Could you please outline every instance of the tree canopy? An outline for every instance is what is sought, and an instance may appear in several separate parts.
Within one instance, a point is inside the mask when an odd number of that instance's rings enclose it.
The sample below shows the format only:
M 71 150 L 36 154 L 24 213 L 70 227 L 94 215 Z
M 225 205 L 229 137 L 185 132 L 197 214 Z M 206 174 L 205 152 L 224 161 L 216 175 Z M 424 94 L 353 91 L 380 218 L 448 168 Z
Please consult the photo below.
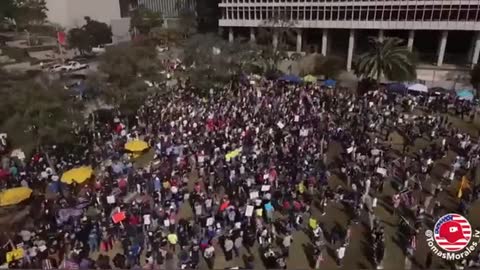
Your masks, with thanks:
M 82 54 L 89 52 L 91 48 L 97 46 L 109 43 L 112 41 L 112 32 L 110 27 L 105 23 L 94 20 L 89 17 L 85 17 L 86 22 L 82 27 L 78 28 L 72 28 L 68 33 L 68 42 L 71 47 L 77 49 Z
M 46 0 L 18 0 L 14 1 L 15 5 L 14 13 L 14 18 L 18 27 L 22 28 L 32 24 L 41 24 L 45 21 L 47 17 L 46 13 L 48 10 L 46 6 Z
M 470 71 L 471 81 L 470 81 L 472 85 L 475 89 L 480 90 L 480 65 L 478 64 L 474 66 L 474 68 Z
M 131 31 L 137 32 L 141 34 L 145 35 L 149 34 L 152 28 L 159 27 L 163 25 L 163 20 L 161 12 L 156 12 L 148 9 L 144 7 L 137 7 L 132 13 L 130 22 L 131 26 Z
M 3 129 L 10 134 L 16 134 L 20 133 L 29 134 L 36 139 L 37 144 L 60 142 L 66 142 L 72 138 L 72 130 L 75 124 L 81 120 L 81 106 L 58 81 L 54 81 L 44 78 L 26 78 L 19 80 L 23 76 L 11 74 L 9 82 L 4 83 L 0 89 L 0 98 L 2 102 L 0 123 Z
M 157 81 L 164 76 L 160 73 L 163 69 L 157 58 L 156 52 L 154 48 L 129 46 L 122 47 L 118 47 L 109 48 L 103 56 L 100 63 L 99 68 L 102 72 L 106 74 L 106 81 L 103 82 L 99 94 L 109 103 L 124 110 L 126 114 L 133 113 L 140 106 L 142 101 L 148 94 L 150 90 L 144 80 Z
M 324 75 L 326 79 L 333 79 L 342 71 L 344 66 L 344 62 L 341 58 L 333 56 L 324 56 L 318 55 L 315 60 L 313 73 L 317 75 Z
M 402 45 L 403 40 L 396 38 L 386 38 L 382 40 L 370 38 L 371 47 L 369 51 L 359 56 L 356 65 L 355 70 L 358 76 L 362 78 L 373 78 L 377 80 L 377 83 L 383 77 L 389 80 L 398 81 L 409 81 L 416 78 L 416 62 L 413 54 L 409 51 L 407 47 Z

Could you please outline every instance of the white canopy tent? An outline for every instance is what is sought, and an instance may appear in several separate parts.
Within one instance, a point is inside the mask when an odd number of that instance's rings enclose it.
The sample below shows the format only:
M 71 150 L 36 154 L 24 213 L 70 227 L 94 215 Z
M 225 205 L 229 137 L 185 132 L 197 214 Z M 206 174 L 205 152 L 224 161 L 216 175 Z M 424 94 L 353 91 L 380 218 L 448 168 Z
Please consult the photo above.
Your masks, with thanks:
M 411 91 L 423 93 L 428 93 L 428 87 L 425 85 L 417 83 L 418 84 L 413 84 L 408 87 L 408 90 Z

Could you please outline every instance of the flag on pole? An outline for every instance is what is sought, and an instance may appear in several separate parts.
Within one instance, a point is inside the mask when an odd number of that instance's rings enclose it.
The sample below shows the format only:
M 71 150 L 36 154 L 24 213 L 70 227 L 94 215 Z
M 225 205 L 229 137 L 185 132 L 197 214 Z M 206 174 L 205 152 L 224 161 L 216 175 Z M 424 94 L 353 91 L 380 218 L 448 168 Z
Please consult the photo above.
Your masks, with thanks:
M 470 189 L 471 187 L 469 181 L 466 176 L 463 176 L 461 182 L 457 195 L 458 198 L 462 198 L 463 194 L 463 190 L 466 189 Z

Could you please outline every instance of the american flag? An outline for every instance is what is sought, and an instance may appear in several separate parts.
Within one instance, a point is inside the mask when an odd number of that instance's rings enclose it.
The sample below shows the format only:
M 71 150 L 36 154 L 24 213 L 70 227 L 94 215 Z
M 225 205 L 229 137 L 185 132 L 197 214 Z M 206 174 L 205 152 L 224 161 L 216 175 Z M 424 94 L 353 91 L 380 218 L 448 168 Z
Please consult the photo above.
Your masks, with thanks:
M 471 226 L 467 219 L 460 215 L 456 214 L 447 214 L 439 219 L 435 225 L 434 234 L 435 240 L 439 247 L 447 251 L 451 251 L 451 252 L 463 250 L 468 244 L 471 238 L 472 231 Z M 451 243 L 444 238 L 446 237 L 440 237 L 440 233 L 442 225 L 451 221 L 457 222 L 461 227 L 464 238 L 457 241 L 453 243 Z

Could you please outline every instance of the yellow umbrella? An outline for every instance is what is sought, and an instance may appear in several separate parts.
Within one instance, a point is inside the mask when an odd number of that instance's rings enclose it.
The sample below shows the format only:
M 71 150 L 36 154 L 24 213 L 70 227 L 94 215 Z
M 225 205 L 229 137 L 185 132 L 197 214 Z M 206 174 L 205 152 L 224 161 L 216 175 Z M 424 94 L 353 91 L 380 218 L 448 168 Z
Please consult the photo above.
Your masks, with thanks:
M 0 206 L 4 206 L 13 205 L 17 204 L 27 199 L 31 196 L 32 190 L 26 187 L 16 187 L 18 188 L 14 188 L 8 189 L 0 193 Z
M 308 82 L 312 83 L 317 81 L 317 77 L 316 77 L 312 75 L 308 75 L 306 76 L 302 79 L 306 82 Z
M 134 141 L 127 142 L 124 147 L 127 150 L 133 152 L 140 152 L 145 150 L 149 148 L 149 146 L 147 142 L 140 140 L 132 140 Z
M 61 181 L 68 184 L 72 184 L 74 180 L 75 182 L 80 184 L 84 182 L 92 176 L 93 172 L 93 170 L 91 166 L 84 166 L 76 168 L 75 168 L 68 171 L 64 172 L 61 178 Z

